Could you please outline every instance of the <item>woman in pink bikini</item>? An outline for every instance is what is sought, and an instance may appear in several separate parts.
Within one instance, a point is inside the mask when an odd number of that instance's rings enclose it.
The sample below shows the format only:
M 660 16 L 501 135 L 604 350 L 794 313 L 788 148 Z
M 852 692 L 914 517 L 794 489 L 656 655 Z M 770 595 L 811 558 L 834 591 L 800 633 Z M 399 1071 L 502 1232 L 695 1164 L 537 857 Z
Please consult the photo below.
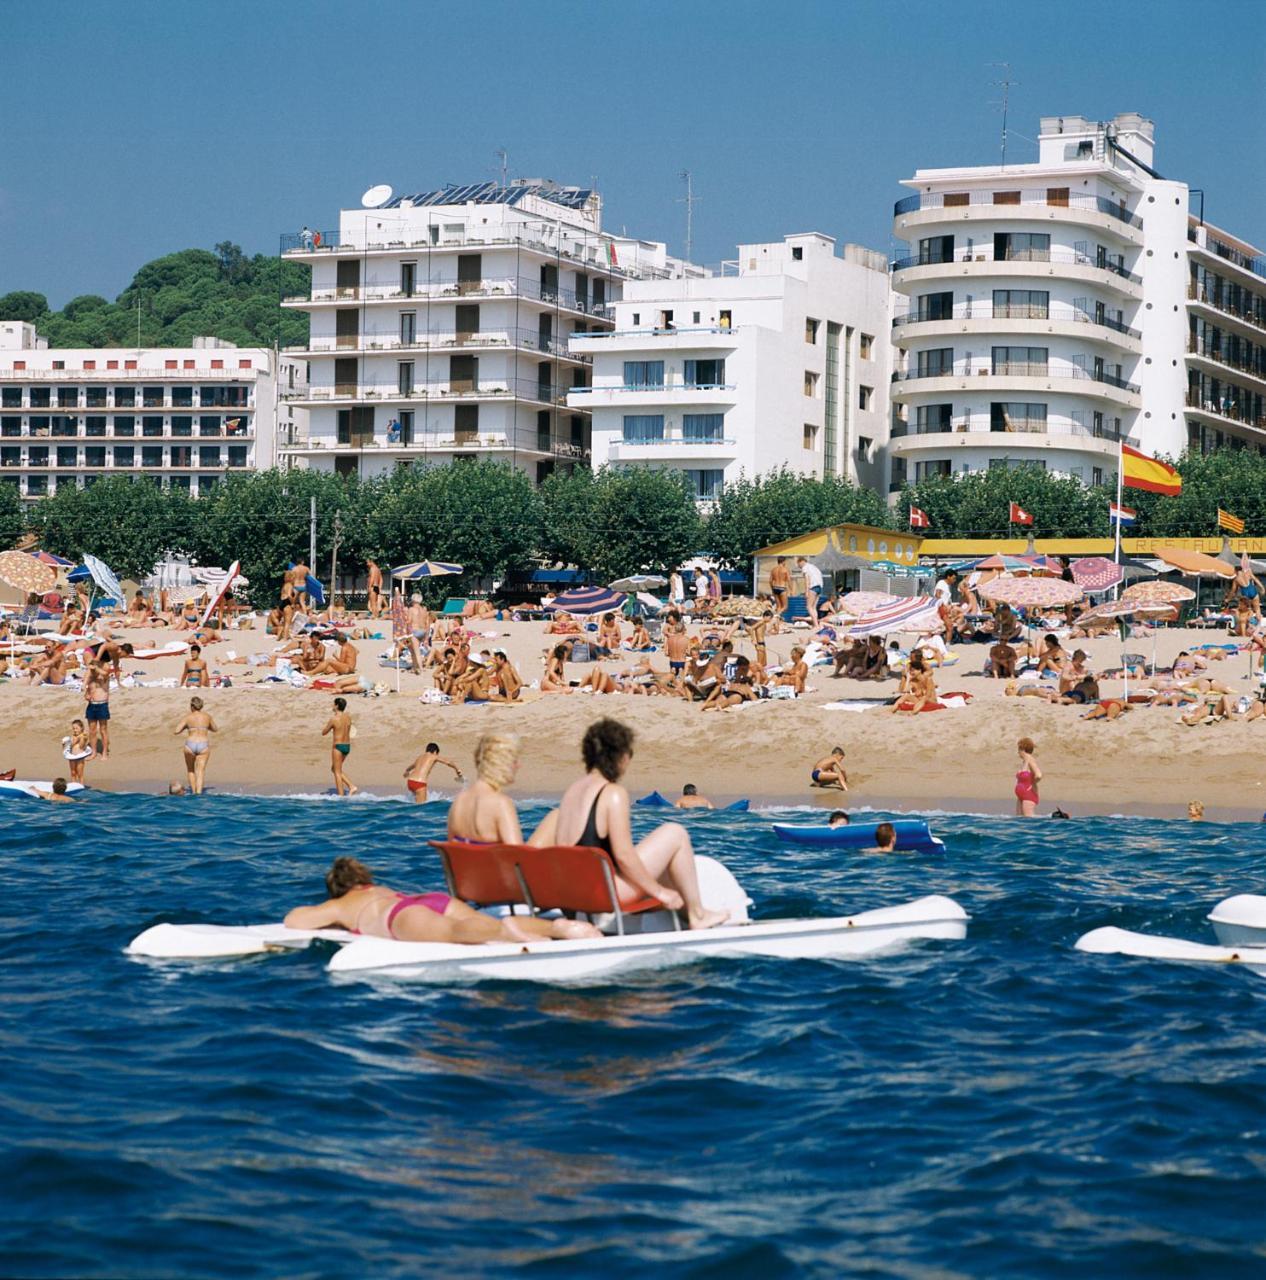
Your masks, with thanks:
M 1016 816 L 1036 817 L 1036 807 L 1039 802 L 1038 785 L 1043 777 L 1042 772 L 1035 759 L 1035 744 L 1029 737 L 1019 739 L 1017 746 L 1021 767 L 1017 773 L 1014 791 L 1016 798 Z
M 355 857 L 337 857 L 325 878 L 329 898 L 321 904 L 295 907 L 283 918 L 286 927 L 300 929 L 343 928 L 356 934 L 416 942 L 476 944 L 495 942 L 526 942 L 554 939 L 600 936 L 593 926 L 570 920 L 541 920 L 520 916 L 493 918 L 444 893 L 403 894 L 375 882 L 372 872 Z

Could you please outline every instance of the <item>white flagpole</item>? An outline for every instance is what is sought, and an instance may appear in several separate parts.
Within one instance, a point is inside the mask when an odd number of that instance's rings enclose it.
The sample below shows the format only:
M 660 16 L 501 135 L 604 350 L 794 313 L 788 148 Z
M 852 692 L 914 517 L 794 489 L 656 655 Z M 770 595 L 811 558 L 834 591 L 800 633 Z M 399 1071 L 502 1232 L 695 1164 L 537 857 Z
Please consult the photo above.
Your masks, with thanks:
M 1123 499 L 1123 450 L 1122 443 L 1119 438 L 1118 445 L 1118 471 L 1117 478 L 1116 517 L 1113 523 L 1115 527 L 1114 561 L 1119 566 L 1121 561 L 1121 530 L 1122 526 L 1121 511 Z M 1120 585 L 1118 581 L 1113 590 L 1113 599 L 1118 599 L 1120 595 Z

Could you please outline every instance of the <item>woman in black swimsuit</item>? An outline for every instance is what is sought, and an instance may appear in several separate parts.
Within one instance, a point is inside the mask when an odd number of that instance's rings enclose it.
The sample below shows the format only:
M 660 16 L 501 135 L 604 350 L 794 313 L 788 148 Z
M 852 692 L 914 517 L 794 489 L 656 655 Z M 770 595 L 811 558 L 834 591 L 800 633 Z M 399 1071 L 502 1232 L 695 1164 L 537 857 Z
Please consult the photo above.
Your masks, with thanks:
M 635 845 L 630 827 L 630 800 L 627 790 L 618 782 L 632 760 L 634 731 L 618 721 L 606 717 L 589 726 L 582 741 L 582 755 L 587 772 L 565 792 L 558 810 L 549 816 L 533 836 L 532 843 L 595 847 L 608 851 L 618 865 L 617 890 L 622 904 L 648 895 L 674 910 L 685 910 L 691 929 L 711 928 L 725 922 L 728 912 L 705 910 L 700 899 L 694 853 L 688 833 L 680 823 L 665 823 Z

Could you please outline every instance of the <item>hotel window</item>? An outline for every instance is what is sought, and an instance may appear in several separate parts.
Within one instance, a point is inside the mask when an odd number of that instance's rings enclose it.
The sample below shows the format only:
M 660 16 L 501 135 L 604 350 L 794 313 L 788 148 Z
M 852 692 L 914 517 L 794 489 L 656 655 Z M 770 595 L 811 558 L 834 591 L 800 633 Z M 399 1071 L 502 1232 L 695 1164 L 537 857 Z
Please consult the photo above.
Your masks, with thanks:
M 228 457 L 228 465 L 233 468 L 243 468 L 248 466 L 248 448 L 245 446 L 229 446 L 227 451 Z
M 85 466 L 92 467 L 104 467 L 106 464 L 106 449 L 102 446 L 89 446 L 85 448 L 84 457 Z
M 191 415 L 172 416 L 171 423 L 171 434 L 176 437 L 191 437 L 193 433 L 193 419 Z
M 990 432 L 1045 432 L 1047 425 L 1047 405 L 1043 403 L 1017 402 L 993 402 L 991 406 Z
M 819 373 L 807 370 L 804 372 L 803 389 L 805 397 L 816 397 L 819 378 Z
M 952 431 L 952 404 L 929 404 L 915 407 L 915 434 L 942 433 Z
M 1046 376 L 1048 372 L 1048 348 L 1020 346 L 993 346 L 992 351 L 992 373 L 997 374 L 1007 374 L 1019 376 Z
M 725 385 L 725 359 L 687 359 L 684 363 L 684 373 L 685 385 L 689 387 L 719 387 Z
M 417 264 L 413 261 L 400 264 L 400 292 L 407 297 L 415 296 Z
M 199 435 L 203 437 L 219 437 L 222 433 L 221 418 L 216 415 L 201 415 L 199 419 Z
M 803 434 L 802 445 L 805 450 L 810 451 L 816 450 L 817 444 L 818 426 L 806 423 L 803 427 Z
M 414 437 L 414 410 L 401 411 L 397 416 L 400 426 L 400 444 L 405 446 L 412 445 Z
M 1047 319 L 1049 312 L 1049 291 L 1021 289 L 994 289 L 992 295 L 994 318 Z
M 104 386 L 86 387 L 85 400 L 85 407 L 106 407 L 107 403 L 107 390 Z
M 44 475 L 31 475 L 26 477 L 27 493 L 28 496 L 42 496 L 48 493 L 48 477 Z
M 0 447 L 0 466 L 18 468 L 21 464 L 21 451 L 19 447 L 15 446 Z
M 803 260 L 803 246 L 793 246 L 791 250 L 792 260 L 799 261 Z
M 919 461 L 915 463 L 915 479 L 918 481 L 939 476 L 947 476 L 951 474 L 951 462 L 947 459 L 940 460 Z
M 164 407 L 164 392 L 162 386 L 145 386 L 142 391 L 142 407 Z
M 164 419 L 160 416 L 144 416 L 142 419 L 142 435 L 148 437 L 161 437 L 163 433 Z
M 917 352 L 916 376 L 923 377 L 948 376 L 953 374 L 954 354 L 953 348 L 924 350 Z
M 17 416 L 5 416 L 0 418 L 0 436 L 9 437 L 16 437 L 21 435 L 21 419 Z
M 953 234 L 923 238 L 919 242 L 918 262 L 922 265 L 950 262 L 954 260 L 954 239 Z
M 116 467 L 132 467 L 135 463 L 135 446 L 120 446 L 116 445 L 113 450 L 113 462 Z
M 1101 486 L 1104 482 L 1104 472 L 1102 467 L 1092 467 L 1092 477 L 1091 482 L 1093 486 Z
M 873 358 L 873 348 L 874 340 L 873 336 L 862 332 L 859 336 L 859 358 L 868 360 Z
M 33 446 L 28 448 L 28 466 L 39 467 L 47 466 L 49 461 L 49 450 L 47 446 Z
M 723 489 L 724 469 L 685 469 L 684 473 L 689 487 L 696 500 L 714 500 L 720 497 Z
M 192 467 L 192 446 L 173 446 L 170 452 L 170 466 L 184 468 Z
M 0 392 L 0 406 L 7 408 L 20 408 L 22 404 L 22 387 L 4 387 Z
M 1049 260 L 1050 235 L 1046 233 L 1011 232 L 994 234 L 994 260 Z
M 859 384 L 858 391 L 858 407 L 860 410 L 867 411 L 871 408 L 873 396 L 873 388 Z
M 416 341 L 416 323 L 417 319 L 416 312 L 402 312 L 400 316 L 400 345 L 406 347 L 413 346 Z
M 29 435 L 36 437 L 47 437 L 50 433 L 50 418 L 46 416 L 41 415 L 39 416 L 32 416 L 28 419 L 29 431 Z
M 221 450 L 219 446 L 210 446 L 204 445 L 199 447 L 199 465 L 205 467 L 217 467 L 221 465 Z
M 187 475 L 171 476 L 167 483 L 171 489 L 189 491 L 191 487 L 191 477 Z
M 398 367 L 397 391 L 401 395 L 409 395 L 413 393 L 414 387 L 414 375 L 415 365 L 413 361 L 400 361 Z
M 176 407 L 192 407 L 193 403 L 193 392 L 194 390 L 192 386 L 173 386 L 171 404 Z
M 74 387 L 59 387 L 57 390 L 57 407 L 68 408 L 78 407 L 78 388 Z
M 719 442 L 723 439 L 724 415 L 720 413 L 683 415 L 683 440 L 691 442 Z
M 130 415 L 117 416 L 113 417 L 113 435 L 129 437 L 135 435 L 135 417 Z
M 719 329 L 728 330 L 732 327 L 732 310 L 721 310 L 719 314 Z
M 163 450 L 161 446 L 143 446 L 141 450 L 141 465 L 145 468 L 157 468 L 163 466 Z
M 78 451 L 76 447 L 72 446 L 59 446 L 56 452 L 57 466 L 61 468 L 74 468 L 77 464 Z
M 820 321 L 814 318 L 806 317 L 805 324 L 805 339 L 806 343 L 813 345 L 817 343 Z
M 632 389 L 662 388 L 664 384 L 664 361 L 625 361 L 623 367 L 624 387 Z
M 114 391 L 114 407 L 134 407 L 136 402 L 136 388 L 131 386 L 115 386 Z
M 665 420 L 663 415 L 623 415 L 623 439 L 624 443 L 641 444 L 657 443 L 663 441 Z
M 943 291 L 931 294 L 919 295 L 917 302 L 917 317 L 919 321 L 932 321 L 952 318 L 954 299 L 953 291 Z
M 51 390 L 46 387 L 30 387 L 29 392 L 29 404 L 31 408 L 46 408 L 51 406 Z

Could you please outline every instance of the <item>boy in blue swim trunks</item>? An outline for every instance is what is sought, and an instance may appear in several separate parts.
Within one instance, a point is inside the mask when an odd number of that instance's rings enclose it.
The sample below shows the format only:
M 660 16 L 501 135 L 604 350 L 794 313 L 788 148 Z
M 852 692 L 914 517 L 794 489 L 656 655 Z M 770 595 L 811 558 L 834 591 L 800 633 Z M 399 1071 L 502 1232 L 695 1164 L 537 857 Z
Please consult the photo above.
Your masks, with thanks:
M 811 770 L 811 781 L 814 786 L 825 788 L 837 788 L 843 791 L 848 791 L 847 776 L 844 767 L 845 752 L 841 747 L 834 747 L 829 755 L 819 760 Z

